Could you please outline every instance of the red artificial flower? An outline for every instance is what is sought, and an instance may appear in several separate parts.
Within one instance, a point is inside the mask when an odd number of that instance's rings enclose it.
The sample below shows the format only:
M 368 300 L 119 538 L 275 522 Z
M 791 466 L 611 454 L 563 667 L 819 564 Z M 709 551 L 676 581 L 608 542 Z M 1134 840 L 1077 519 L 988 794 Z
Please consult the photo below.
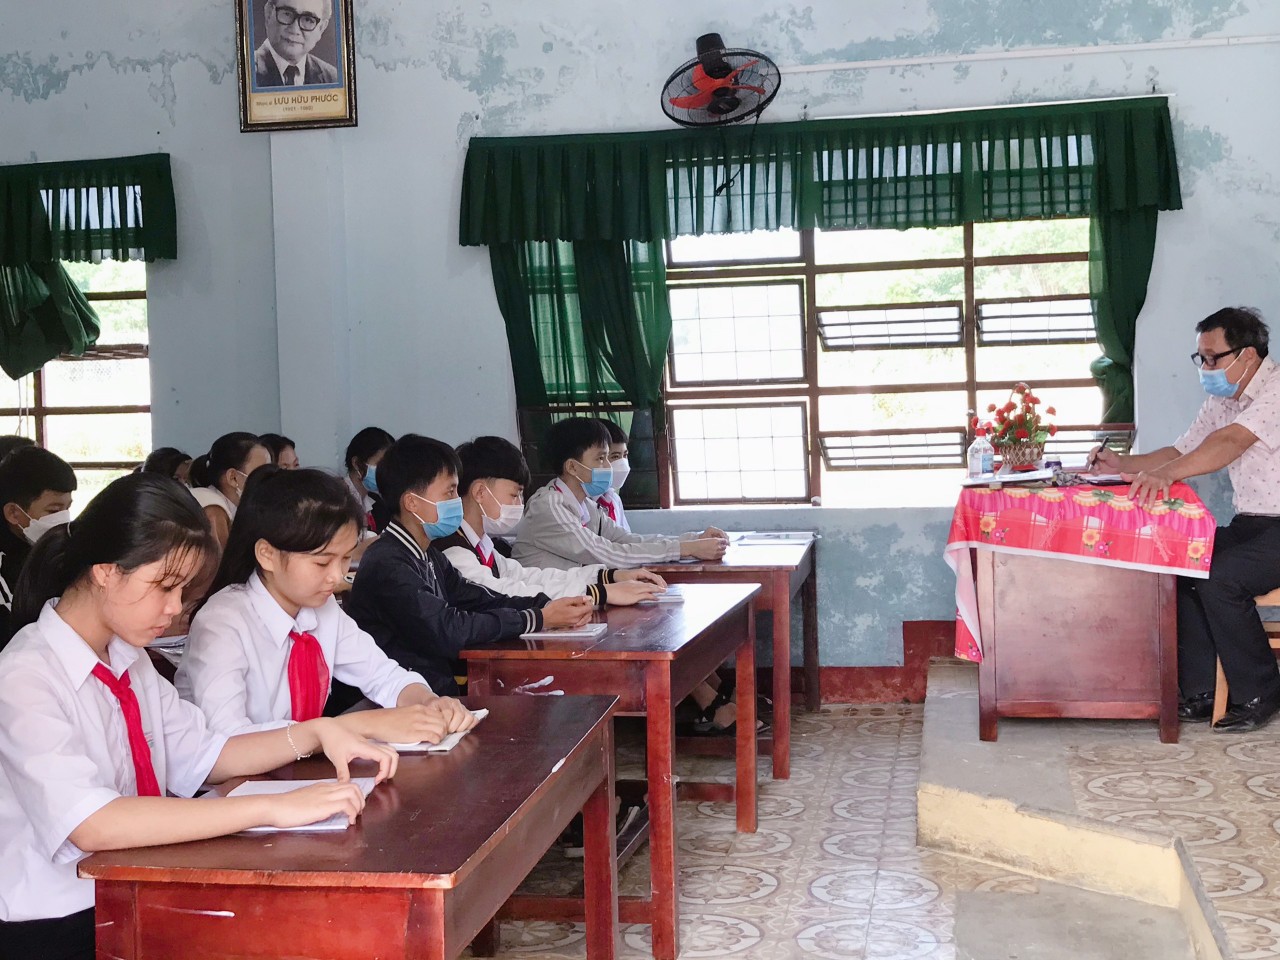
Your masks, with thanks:
M 1003 409 L 1007 412 L 1012 412 L 1018 407 L 1014 402 L 1010 401 L 1004 405 Z
M 1053 416 L 1057 415 L 1056 414 L 1056 409 L 1052 406 L 1048 406 L 1045 411 L 1047 415 Z
M 992 403 L 988 405 L 987 411 L 992 413 L 997 411 L 997 404 Z
M 1014 385 L 1013 390 L 1014 393 L 1021 394 L 1026 393 L 1029 389 L 1027 384 L 1020 382 Z
M 1029 439 L 1030 435 L 1027 430 L 1023 429 L 1018 429 L 1015 433 L 1015 437 L 1020 440 Z
M 1048 432 L 1050 436 L 1054 436 L 1057 432 L 1057 426 L 1051 424 L 1048 428 Z
M 971 428 L 977 428 L 979 424 L 979 420 L 976 416 L 971 419 Z

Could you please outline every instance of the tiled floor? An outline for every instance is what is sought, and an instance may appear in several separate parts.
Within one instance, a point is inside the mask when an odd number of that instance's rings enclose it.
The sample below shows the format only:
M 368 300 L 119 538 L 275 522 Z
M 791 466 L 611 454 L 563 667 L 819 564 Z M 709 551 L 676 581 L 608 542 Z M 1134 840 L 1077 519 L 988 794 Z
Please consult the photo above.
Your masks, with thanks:
M 915 847 L 915 799 L 921 743 L 922 710 L 908 705 L 833 708 L 819 715 L 795 715 L 792 780 L 774 783 L 761 763 L 760 829 L 755 835 L 736 834 L 731 805 L 681 803 L 679 815 L 683 958 L 735 957 L 888 960 L 952 960 L 956 893 L 971 890 L 1035 891 L 1035 881 L 984 865 L 947 857 Z M 583 930 L 572 924 L 508 923 L 502 926 L 502 957 L 583 957 Z M 526 886 L 530 891 L 565 893 L 580 886 L 581 863 L 565 861 L 553 850 Z M 730 760 L 683 760 L 679 772 L 688 777 L 730 779 Z M 624 894 L 647 889 L 647 858 L 643 853 L 628 864 L 620 881 Z M 634 925 L 623 930 L 623 956 L 648 957 L 648 927 Z M 622 776 L 639 761 L 638 745 L 626 743 L 619 754 Z
M 1163 746 L 1152 737 L 1144 742 L 1119 743 L 1102 741 L 1073 748 L 1070 758 L 1071 783 L 1079 813 L 1146 830 L 1182 835 L 1199 869 L 1200 875 L 1240 960 L 1261 960 L 1280 956 L 1280 735 L 1273 728 L 1250 736 L 1212 734 L 1206 725 L 1183 725 L 1180 744 Z

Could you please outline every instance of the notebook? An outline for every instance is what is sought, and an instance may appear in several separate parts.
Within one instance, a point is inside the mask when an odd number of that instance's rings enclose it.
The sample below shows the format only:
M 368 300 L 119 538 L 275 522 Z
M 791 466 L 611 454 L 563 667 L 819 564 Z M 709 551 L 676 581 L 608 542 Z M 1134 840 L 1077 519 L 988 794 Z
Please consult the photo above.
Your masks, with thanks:
M 421 741 L 414 743 L 389 743 L 388 745 L 399 752 L 406 753 L 445 753 L 451 751 L 474 727 L 467 730 L 457 731 L 447 736 L 438 744 L 432 744 Z M 489 710 L 483 709 L 470 711 L 478 723 L 488 716 Z
M 252 780 L 244 782 L 229 792 L 227 797 L 273 795 L 285 794 L 294 790 L 320 783 L 337 783 L 334 778 L 314 780 Z M 265 825 L 249 828 L 244 833 L 288 832 L 343 831 L 350 825 L 345 814 L 338 813 L 328 818 L 308 825 L 284 828 Z M 366 798 L 377 783 L 374 777 L 355 777 L 350 781 L 359 787 Z
M 522 634 L 521 639 L 592 639 L 597 638 L 605 634 L 608 628 L 606 622 L 593 622 L 578 628 L 563 628 L 538 631 Z

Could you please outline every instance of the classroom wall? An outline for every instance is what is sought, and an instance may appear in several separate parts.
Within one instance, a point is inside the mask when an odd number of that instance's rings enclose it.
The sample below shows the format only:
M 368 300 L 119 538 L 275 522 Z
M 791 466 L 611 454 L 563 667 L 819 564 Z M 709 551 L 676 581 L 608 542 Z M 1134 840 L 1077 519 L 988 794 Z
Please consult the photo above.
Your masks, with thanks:
M 362 0 L 357 6 L 359 128 L 269 135 L 238 133 L 232 15 L 228 6 L 157 0 L 110 5 L 67 0 L 57 4 L 6 4 L 0 12 L 0 163 L 165 150 L 173 154 L 179 201 L 181 260 L 150 271 L 156 441 L 200 449 L 224 429 L 282 429 L 299 440 L 304 461 L 332 464 L 349 434 L 367 423 L 428 431 L 454 442 L 483 431 L 514 435 L 513 397 L 504 335 L 483 250 L 459 248 L 455 239 L 462 156 L 469 136 L 664 128 L 656 102 L 659 85 L 707 29 L 769 52 L 785 67 L 908 58 L 943 58 L 931 64 L 787 74 L 768 121 L 1158 92 L 1171 94 L 1186 210 L 1163 217 L 1148 304 L 1140 322 L 1137 366 L 1140 442 L 1148 448 L 1170 442 L 1193 415 L 1200 397 L 1188 355 L 1193 322 L 1225 302 L 1251 303 L 1278 317 L 1276 245 L 1280 237 L 1280 182 L 1270 170 L 1279 145 L 1270 93 L 1280 85 L 1280 46 L 1261 42 L 1204 48 L 1178 42 L 1280 35 L 1280 5 L 1223 0 L 1081 0 L 1073 5 L 1046 0 L 907 0 L 869 5 L 826 0 L 748 8 L 730 1 L 581 4 L 565 0 L 422 3 L 409 0 Z M 950 616 L 950 582 L 939 555 L 948 516 L 937 509 L 865 510 L 825 507 L 750 511 L 723 523 L 760 529 L 805 526 L 820 530 L 823 658 L 828 665 L 892 664 L 901 656 L 900 620 Z M 699 523 L 693 510 L 637 516 L 639 526 L 677 529 Z M 1029 49 L 1139 44 L 1094 55 L 1024 56 Z M 976 53 L 996 58 L 958 64 L 945 58 Z M 1224 502 L 1225 486 L 1210 481 L 1214 505 Z

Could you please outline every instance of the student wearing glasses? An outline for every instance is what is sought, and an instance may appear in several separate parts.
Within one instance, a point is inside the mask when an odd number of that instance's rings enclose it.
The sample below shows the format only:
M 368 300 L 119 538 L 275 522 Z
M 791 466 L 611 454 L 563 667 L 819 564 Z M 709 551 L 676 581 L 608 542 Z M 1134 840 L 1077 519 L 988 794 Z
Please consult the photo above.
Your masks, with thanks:
M 336 67 L 310 53 L 328 29 L 332 16 L 332 0 L 294 0 L 279 4 L 267 0 L 265 7 L 266 39 L 254 53 L 255 84 L 259 87 L 299 86 L 334 84 L 339 81 Z
M 1192 357 L 1207 397 L 1191 427 L 1174 444 L 1144 455 L 1120 456 L 1102 446 L 1090 457 L 1101 471 L 1135 474 L 1129 495 L 1143 506 L 1167 497 L 1172 483 L 1227 468 L 1233 486 L 1235 515 L 1228 525 L 1217 528 L 1209 579 L 1180 578 L 1178 592 L 1180 719 L 1189 722 L 1205 722 L 1211 719 L 1217 660 L 1221 660 L 1230 691 L 1228 713 L 1212 727 L 1215 732 L 1247 732 L 1263 726 L 1280 710 L 1280 675 L 1253 598 L 1280 587 L 1280 369 L 1268 356 L 1269 329 L 1254 309 L 1225 307 L 1197 324 L 1197 348 Z

